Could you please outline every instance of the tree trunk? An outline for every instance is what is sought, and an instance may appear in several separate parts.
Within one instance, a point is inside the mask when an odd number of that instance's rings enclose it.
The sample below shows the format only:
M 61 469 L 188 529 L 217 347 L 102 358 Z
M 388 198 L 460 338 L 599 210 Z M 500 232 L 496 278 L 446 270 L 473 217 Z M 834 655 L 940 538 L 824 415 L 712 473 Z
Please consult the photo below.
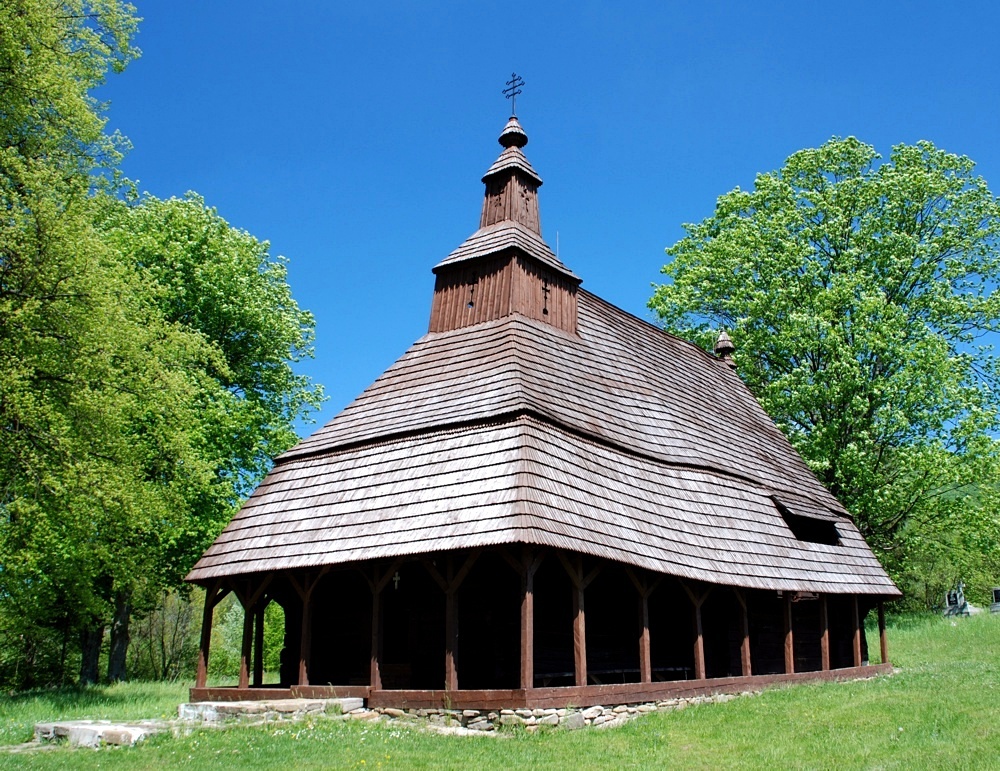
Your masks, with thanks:
M 98 677 L 100 652 L 104 634 L 104 626 L 94 621 L 93 625 L 85 626 L 81 633 L 81 651 L 82 655 L 80 677 L 80 684 L 84 685 L 97 683 Z
M 126 656 L 129 640 L 129 626 L 131 611 L 131 593 L 119 591 L 115 593 L 115 609 L 111 627 L 109 661 L 108 666 L 108 679 L 111 683 L 126 680 Z

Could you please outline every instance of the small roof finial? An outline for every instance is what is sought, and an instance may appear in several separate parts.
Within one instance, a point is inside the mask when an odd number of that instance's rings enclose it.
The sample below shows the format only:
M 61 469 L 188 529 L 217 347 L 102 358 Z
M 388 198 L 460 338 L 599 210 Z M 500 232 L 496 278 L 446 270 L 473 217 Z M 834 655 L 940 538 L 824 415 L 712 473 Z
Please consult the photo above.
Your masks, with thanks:
M 735 351 L 735 346 L 725 330 L 721 330 L 714 347 L 715 354 L 730 367 L 735 369 L 736 365 L 732 355 Z
M 511 105 L 512 109 L 511 114 L 512 117 L 516 115 L 516 96 L 522 93 L 521 88 L 524 84 L 524 80 L 513 71 L 511 80 L 507 81 L 505 85 L 508 86 L 502 92 L 506 98 L 511 100 Z

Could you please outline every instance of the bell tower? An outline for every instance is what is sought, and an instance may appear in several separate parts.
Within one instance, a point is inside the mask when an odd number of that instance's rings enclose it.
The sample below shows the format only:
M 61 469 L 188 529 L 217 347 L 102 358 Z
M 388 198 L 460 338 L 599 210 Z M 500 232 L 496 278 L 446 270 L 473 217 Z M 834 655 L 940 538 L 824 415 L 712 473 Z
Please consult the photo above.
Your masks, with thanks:
M 582 281 L 559 260 L 542 238 L 537 190 L 543 182 L 522 151 L 529 139 L 515 116 L 511 115 L 499 138 L 502 152 L 483 177 L 485 189 L 479 229 L 433 269 L 436 279 L 429 332 L 443 332 L 518 314 L 550 324 L 573 334 L 577 331 L 577 289 Z

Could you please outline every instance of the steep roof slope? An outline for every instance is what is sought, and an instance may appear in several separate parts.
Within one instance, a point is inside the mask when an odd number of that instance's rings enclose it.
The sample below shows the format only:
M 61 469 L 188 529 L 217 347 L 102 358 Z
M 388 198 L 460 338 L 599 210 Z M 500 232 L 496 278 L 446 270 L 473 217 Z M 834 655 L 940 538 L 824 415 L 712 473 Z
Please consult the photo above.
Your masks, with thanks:
M 309 567 L 440 550 L 511 543 L 527 543 L 566 548 L 684 577 L 753 588 L 895 595 L 896 590 L 841 507 L 822 487 L 729 367 L 707 354 L 586 293 L 581 293 L 579 337 L 519 316 L 423 337 L 338 417 L 280 458 L 275 468 L 193 570 L 191 580 L 258 571 Z M 771 497 L 775 493 L 799 511 L 836 521 L 839 546 L 797 540 Z
M 187 577 L 193 581 L 265 571 L 316 567 L 460 548 L 522 543 L 562 548 L 686 578 L 749 588 L 895 596 L 899 593 L 835 498 L 822 486 L 727 363 L 579 289 L 579 279 L 552 252 L 541 237 L 537 190 L 542 181 L 521 152 L 528 138 L 513 116 L 499 138 L 504 151 L 483 179 L 487 189 L 478 231 L 433 269 L 439 278 L 434 302 L 450 304 L 427 333 L 336 418 L 286 453 Z

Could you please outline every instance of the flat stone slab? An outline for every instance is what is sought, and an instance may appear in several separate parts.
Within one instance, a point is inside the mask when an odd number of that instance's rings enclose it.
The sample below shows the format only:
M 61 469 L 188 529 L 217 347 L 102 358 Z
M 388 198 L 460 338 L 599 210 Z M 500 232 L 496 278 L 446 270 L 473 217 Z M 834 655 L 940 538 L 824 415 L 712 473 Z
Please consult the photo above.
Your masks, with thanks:
M 332 699 L 281 699 L 254 701 L 232 701 L 196 702 L 179 705 L 178 715 L 181 720 L 214 723 L 230 720 L 259 719 L 271 717 L 278 719 L 293 719 L 339 710 L 343 715 L 364 707 L 364 700 L 360 698 L 334 698 Z
M 72 746 L 97 748 L 103 745 L 131 746 L 154 734 L 167 730 L 169 726 L 162 721 L 141 721 L 133 723 L 121 723 L 104 720 L 72 720 L 68 721 L 43 722 L 35 724 L 35 742 L 50 742 L 64 739 Z

